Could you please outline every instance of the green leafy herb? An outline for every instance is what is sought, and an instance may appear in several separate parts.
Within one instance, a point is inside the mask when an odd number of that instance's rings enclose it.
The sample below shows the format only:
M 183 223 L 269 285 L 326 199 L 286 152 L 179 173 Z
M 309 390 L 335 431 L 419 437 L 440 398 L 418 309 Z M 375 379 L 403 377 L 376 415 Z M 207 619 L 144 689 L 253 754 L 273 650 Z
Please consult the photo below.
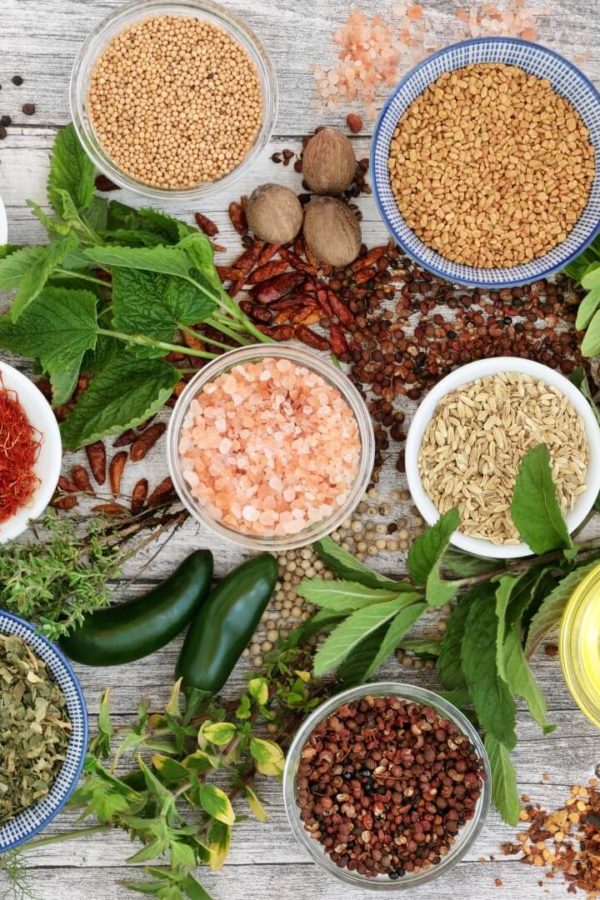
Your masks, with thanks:
M 492 791 L 493 801 L 505 822 L 513 826 L 517 825 L 521 807 L 517 785 L 516 774 L 507 748 L 490 733 L 485 735 L 485 746 L 489 757 L 492 774 Z
M 349 553 L 341 548 L 332 538 L 326 537 L 316 542 L 313 546 L 320 557 L 333 572 L 345 579 L 361 583 L 368 587 L 376 588 L 381 587 L 386 588 L 393 585 L 402 591 L 402 583 L 391 580 L 370 569 Z
M 548 449 L 546 445 L 540 444 L 525 455 L 518 470 L 511 509 L 512 517 L 521 537 L 535 553 L 540 554 L 559 548 L 572 550 L 573 544 L 558 504 L 555 486 L 553 482 Z
M 53 209 L 60 214 L 62 210 L 62 197 L 61 192 L 66 192 L 71 198 L 73 203 L 78 210 L 83 210 L 91 204 L 94 194 L 94 166 L 78 139 L 74 126 L 70 124 L 58 132 L 54 146 L 48 183 L 48 198 Z
M 440 517 L 436 523 L 413 542 L 409 550 L 407 561 L 407 567 L 415 584 L 426 586 L 426 599 L 428 604 L 434 606 L 444 605 L 454 597 L 458 589 L 456 585 L 443 580 L 440 575 L 440 567 L 451 536 L 459 525 L 459 515 L 457 509 L 452 509 Z
M 369 678 L 391 655 L 399 645 L 402 639 L 425 610 L 427 605 L 421 602 L 415 603 L 400 610 L 391 622 L 381 642 L 378 652 L 370 664 L 365 674 L 365 678 Z
M 530 622 L 525 645 L 525 655 L 530 657 L 544 639 L 559 623 L 569 598 L 579 583 L 585 578 L 587 574 L 598 566 L 598 560 L 593 561 L 578 567 L 559 581 L 551 592 L 546 596 Z
M 344 581 L 325 581 L 321 579 L 314 579 L 303 582 L 298 586 L 297 593 L 313 604 L 323 608 L 337 612 L 346 612 L 356 610 L 369 605 L 395 599 L 399 593 L 397 589 L 370 588 L 358 582 Z

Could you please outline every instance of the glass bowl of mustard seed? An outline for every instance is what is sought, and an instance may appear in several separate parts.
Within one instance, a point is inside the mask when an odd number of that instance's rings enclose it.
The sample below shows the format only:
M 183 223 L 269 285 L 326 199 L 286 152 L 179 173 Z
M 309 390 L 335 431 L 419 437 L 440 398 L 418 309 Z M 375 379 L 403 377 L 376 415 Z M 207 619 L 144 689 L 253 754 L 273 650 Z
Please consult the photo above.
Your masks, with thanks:
M 489 809 L 491 794 L 491 770 L 485 748 L 475 728 L 457 708 L 433 692 L 409 684 L 382 682 L 360 686 L 340 693 L 315 709 L 298 730 L 287 756 L 283 784 L 285 807 L 294 836 L 324 871 L 350 885 L 388 892 L 411 888 L 440 877 L 460 861 L 480 833 Z
M 277 84 L 274 69 L 263 45 L 243 21 L 211 0 L 133 0 L 109 15 L 89 34 L 74 64 L 70 89 L 71 115 L 80 140 L 94 164 L 114 182 L 154 200 L 175 199 L 195 201 L 226 188 L 250 168 L 269 141 L 277 112 Z

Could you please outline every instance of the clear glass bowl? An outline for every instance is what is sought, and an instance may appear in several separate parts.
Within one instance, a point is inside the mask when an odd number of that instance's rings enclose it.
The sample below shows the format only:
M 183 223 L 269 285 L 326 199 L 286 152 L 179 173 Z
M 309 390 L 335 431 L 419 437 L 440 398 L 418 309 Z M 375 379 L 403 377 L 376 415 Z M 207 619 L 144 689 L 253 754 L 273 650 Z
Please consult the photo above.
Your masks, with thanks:
M 278 94 L 276 76 L 270 59 L 254 32 L 238 17 L 211 0 L 175 0 L 168 2 L 161 0 L 133 0 L 119 8 L 98 24 L 85 41 L 77 57 L 72 71 L 70 87 L 71 116 L 82 145 L 96 166 L 117 184 L 159 202 L 166 198 L 179 200 L 198 201 L 227 188 L 252 166 L 269 141 L 276 119 Z M 113 38 L 134 22 L 161 15 L 189 15 L 209 22 L 225 31 L 244 48 L 255 65 L 263 93 L 263 121 L 253 146 L 235 169 L 217 181 L 203 182 L 189 188 L 166 189 L 145 184 L 124 172 L 113 163 L 95 134 L 89 115 L 87 98 L 90 79 L 98 58 Z
M 365 403 L 355 386 L 343 372 L 311 351 L 290 343 L 254 345 L 233 350 L 210 362 L 191 380 L 179 398 L 171 416 L 167 434 L 167 451 L 170 474 L 179 497 L 192 516 L 219 536 L 248 549 L 278 552 L 305 546 L 318 540 L 335 530 L 354 510 L 360 501 L 369 483 L 374 465 L 375 443 L 372 422 Z M 219 522 L 206 512 L 192 495 L 184 477 L 179 452 L 180 435 L 184 420 L 191 402 L 208 382 L 240 364 L 259 360 L 269 357 L 289 360 L 316 373 L 339 391 L 355 416 L 361 444 L 359 467 L 354 485 L 347 498 L 330 516 L 318 522 L 296 535 L 272 536 L 256 536 L 237 531 Z
M 480 833 L 488 813 L 491 799 L 491 771 L 488 757 L 483 744 L 476 730 L 460 710 L 435 693 L 412 685 L 395 682 L 380 682 L 356 687 L 339 693 L 313 711 L 300 727 L 287 754 L 283 782 L 284 801 L 289 823 L 299 844 L 305 847 L 315 862 L 327 873 L 350 885 L 367 889 L 392 892 L 412 888 L 433 880 L 446 873 L 460 861 Z M 473 817 L 461 828 L 451 849 L 440 863 L 416 874 L 407 873 L 395 882 L 385 876 L 369 877 L 339 867 L 330 859 L 319 842 L 308 834 L 300 818 L 296 797 L 296 778 L 302 751 L 310 735 L 317 725 L 344 704 L 369 696 L 394 696 L 435 708 L 440 715 L 456 724 L 470 740 L 475 750 L 482 760 L 484 772 L 483 786 Z

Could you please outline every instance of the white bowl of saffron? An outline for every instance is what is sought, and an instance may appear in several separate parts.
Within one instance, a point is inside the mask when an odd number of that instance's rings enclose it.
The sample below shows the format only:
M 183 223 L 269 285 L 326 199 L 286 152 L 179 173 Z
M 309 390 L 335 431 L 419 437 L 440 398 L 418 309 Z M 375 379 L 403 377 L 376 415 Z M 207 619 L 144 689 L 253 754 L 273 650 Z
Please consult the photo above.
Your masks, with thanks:
M 5 362 L 0 361 L 0 543 L 13 539 L 26 530 L 30 521 L 39 517 L 49 504 L 59 478 L 62 460 L 62 448 L 59 428 L 52 409 L 38 388 L 23 374 Z

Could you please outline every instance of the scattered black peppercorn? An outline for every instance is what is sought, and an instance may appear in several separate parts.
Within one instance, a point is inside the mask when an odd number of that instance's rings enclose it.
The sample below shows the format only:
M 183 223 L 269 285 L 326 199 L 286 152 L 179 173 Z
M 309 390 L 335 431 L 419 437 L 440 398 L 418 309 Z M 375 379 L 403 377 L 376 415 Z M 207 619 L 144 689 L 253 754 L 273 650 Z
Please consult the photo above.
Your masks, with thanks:
M 0 125 L 0 140 L 6 139 L 7 135 L 7 129 L 2 125 Z
M 21 86 L 23 84 L 24 80 L 21 76 L 17 75 L 14 75 L 12 79 L 12 83 L 17 86 Z
M 8 115 L 2 115 L 0 118 L 0 126 L 7 127 L 11 125 L 12 124 L 12 120 L 10 116 Z
M 36 106 L 32 103 L 27 103 L 22 106 L 22 111 L 25 115 L 30 116 L 34 115 L 36 111 Z

